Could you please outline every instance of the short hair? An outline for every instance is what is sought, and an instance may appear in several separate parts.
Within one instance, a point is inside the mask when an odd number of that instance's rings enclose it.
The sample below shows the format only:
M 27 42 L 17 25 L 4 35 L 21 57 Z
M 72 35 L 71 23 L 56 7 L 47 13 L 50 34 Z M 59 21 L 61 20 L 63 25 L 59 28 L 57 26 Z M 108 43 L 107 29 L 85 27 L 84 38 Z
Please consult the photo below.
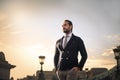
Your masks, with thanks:
M 73 29 L 73 25 L 71 21 L 70 20 L 66 20 L 64 21 L 68 22 L 69 25 L 72 26 L 71 32 Z
M 70 20 L 64 20 L 69 23 L 68 24 L 73 26 L 72 22 Z

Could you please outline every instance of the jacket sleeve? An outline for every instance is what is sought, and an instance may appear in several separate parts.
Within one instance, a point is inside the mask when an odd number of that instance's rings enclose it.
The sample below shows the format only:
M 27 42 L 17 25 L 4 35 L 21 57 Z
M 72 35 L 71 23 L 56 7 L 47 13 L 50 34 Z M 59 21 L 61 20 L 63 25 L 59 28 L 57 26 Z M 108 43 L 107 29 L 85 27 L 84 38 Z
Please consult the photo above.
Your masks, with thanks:
M 59 54 L 60 54 L 56 45 L 55 49 L 54 62 L 55 69 L 57 69 L 57 66 L 59 58 Z M 56 44 L 57 44 L 57 43 L 56 42 Z
M 82 39 L 79 39 L 79 47 L 78 47 L 81 55 L 81 59 L 78 65 L 78 66 L 80 69 L 81 72 L 87 59 L 87 54 L 86 49 L 84 43 Z

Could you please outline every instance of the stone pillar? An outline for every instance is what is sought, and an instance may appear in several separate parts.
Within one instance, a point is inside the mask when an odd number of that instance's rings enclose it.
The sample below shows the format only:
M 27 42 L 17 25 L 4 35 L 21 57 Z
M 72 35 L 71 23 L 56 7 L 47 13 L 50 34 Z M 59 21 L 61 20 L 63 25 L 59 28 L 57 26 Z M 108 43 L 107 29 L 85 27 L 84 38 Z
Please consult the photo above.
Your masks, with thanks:
M 0 52 L 0 80 L 9 80 L 10 78 L 10 69 L 11 69 L 13 68 L 17 66 L 13 65 L 12 65 L 8 63 L 9 62 L 5 60 L 5 56 L 3 52 Z

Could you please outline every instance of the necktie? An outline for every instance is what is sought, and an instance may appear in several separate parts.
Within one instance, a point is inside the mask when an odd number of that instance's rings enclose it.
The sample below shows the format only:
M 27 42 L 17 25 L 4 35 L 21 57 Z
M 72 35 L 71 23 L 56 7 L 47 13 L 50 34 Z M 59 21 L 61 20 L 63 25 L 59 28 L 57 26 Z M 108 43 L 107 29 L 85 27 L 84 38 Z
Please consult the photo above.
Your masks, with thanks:
M 63 47 L 65 48 L 67 44 L 67 37 L 69 36 L 65 36 L 64 43 Z

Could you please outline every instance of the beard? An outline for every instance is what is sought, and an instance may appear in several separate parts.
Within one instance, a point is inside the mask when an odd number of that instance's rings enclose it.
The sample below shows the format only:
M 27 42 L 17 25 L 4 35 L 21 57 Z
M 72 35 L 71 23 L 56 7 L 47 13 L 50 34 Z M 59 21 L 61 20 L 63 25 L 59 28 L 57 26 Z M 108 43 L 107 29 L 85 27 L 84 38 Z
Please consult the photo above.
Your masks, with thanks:
M 68 34 L 69 32 L 70 34 L 71 30 L 63 28 L 63 32 Z

